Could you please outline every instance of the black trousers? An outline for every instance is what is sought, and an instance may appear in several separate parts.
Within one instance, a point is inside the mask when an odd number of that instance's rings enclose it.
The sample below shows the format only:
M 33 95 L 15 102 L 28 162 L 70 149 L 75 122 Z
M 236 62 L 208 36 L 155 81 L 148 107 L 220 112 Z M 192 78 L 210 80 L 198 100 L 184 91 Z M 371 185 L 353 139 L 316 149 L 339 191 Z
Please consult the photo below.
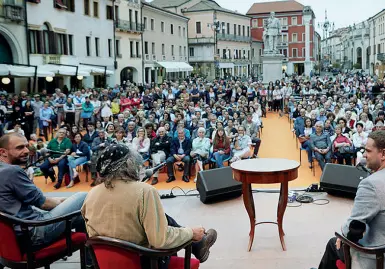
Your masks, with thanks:
M 338 251 L 336 247 L 336 243 L 337 237 L 331 238 L 327 244 L 325 252 L 322 258 L 319 266 L 318 269 L 338 269 L 336 265 L 336 260 L 340 260 L 344 262 L 344 254 L 342 245 Z
M 254 149 L 254 155 L 258 156 L 259 149 L 261 144 L 261 139 L 260 139 L 256 137 L 252 139 L 252 143 L 254 143 L 255 144 Z

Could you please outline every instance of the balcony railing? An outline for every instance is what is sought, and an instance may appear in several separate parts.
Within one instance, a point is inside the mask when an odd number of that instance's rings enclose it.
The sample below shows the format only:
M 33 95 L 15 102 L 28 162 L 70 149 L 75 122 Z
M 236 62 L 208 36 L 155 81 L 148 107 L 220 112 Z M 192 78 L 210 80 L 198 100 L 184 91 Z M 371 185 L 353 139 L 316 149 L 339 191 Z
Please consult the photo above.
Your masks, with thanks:
M 189 38 L 188 41 L 189 44 L 213 44 L 215 43 L 215 39 L 212 37 L 202 37 L 198 38 L 199 37 L 195 38 Z
M 217 35 L 217 39 L 219 40 L 228 41 L 245 42 L 249 42 L 251 41 L 251 37 L 235 35 L 231 34 L 227 34 L 219 33 Z
M 24 20 L 24 7 L 20 5 L 10 4 L 6 3 L 2 5 L 0 5 L 0 17 L 2 17 L 9 20 L 19 22 Z
M 144 31 L 144 24 L 132 22 L 124 20 L 120 20 L 120 19 L 116 21 L 116 28 L 125 31 L 142 32 Z

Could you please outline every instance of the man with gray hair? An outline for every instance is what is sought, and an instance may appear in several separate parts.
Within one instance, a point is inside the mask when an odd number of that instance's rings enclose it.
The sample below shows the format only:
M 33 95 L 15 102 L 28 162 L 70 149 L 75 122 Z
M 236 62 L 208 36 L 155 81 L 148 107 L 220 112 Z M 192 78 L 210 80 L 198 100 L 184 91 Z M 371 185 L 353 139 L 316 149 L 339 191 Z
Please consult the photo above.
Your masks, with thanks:
M 177 132 L 177 138 L 172 141 L 171 145 L 170 156 L 167 160 L 168 178 L 166 182 L 169 183 L 175 180 L 174 167 L 174 162 L 180 161 L 184 163 L 184 171 L 183 175 L 182 180 L 189 183 L 190 155 L 192 145 L 191 140 L 186 137 L 185 133 L 183 128 L 178 128 L 176 132 Z
M 315 125 L 316 131 L 315 133 L 310 135 L 310 147 L 314 153 L 317 160 L 318 161 L 321 168 L 323 170 L 325 166 L 325 163 L 330 162 L 332 145 L 331 140 L 329 134 L 323 132 L 323 124 L 321 121 L 317 121 Z
M 172 140 L 171 137 L 170 137 L 166 135 L 166 131 L 164 127 L 159 127 L 158 130 L 158 134 L 156 138 L 155 138 L 151 141 L 150 150 L 151 158 L 153 162 L 153 167 L 154 167 L 165 161 L 168 156 L 169 156 L 170 152 L 170 148 Z M 151 185 L 154 185 L 158 183 L 158 171 L 154 173 Z

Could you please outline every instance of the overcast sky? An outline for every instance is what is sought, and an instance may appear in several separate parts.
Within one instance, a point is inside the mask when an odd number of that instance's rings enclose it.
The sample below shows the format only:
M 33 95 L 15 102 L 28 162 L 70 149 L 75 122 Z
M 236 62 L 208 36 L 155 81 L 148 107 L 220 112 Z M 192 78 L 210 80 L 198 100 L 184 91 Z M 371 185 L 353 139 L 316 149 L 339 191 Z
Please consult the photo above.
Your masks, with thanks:
M 379 12 L 383 9 L 385 9 L 385 4 L 384 0 L 296 0 L 304 5 L 308 5 L 312 7 L 316 17 L 316 23 L 320 22 L 324 22 L 325 14 L 325 10 L 327 8 L 328 20 L 335 23 L 336 28 L 348 26 L 365 20 Z M 223 7 L 232 10 L 236 10 L 245 15 L 254 2 L 270 2 L 265 0 L 216 0 L 217 3 Z M 317 30 L 322 36 L 322 31 L 317 26 Z

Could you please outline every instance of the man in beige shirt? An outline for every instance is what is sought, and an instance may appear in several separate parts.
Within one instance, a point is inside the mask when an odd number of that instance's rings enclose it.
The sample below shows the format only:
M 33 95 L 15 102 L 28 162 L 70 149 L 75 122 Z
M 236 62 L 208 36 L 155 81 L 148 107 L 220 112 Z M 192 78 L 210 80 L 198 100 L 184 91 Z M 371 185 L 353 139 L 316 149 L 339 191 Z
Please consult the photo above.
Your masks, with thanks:
M 97 236 L 106 236 L 116 238 L 147 247 L 158 249 L 168 249 L 177 247 L 193 239 L 193 253 L 200 262 L 206 261 L 210 253 L 209 249 L 216 242 L 217 234 L 215 230 L 209 229 L 206 233 L 204 227 L 190 228 L 180 227 L 175 220 L 165 214 L 157 190 L 153 187 L 145 183 L 139 182 L 139 172 L 142 162 L 140 155 L 135 151 L 124 145 L 112 145 L 105 150 L 98 160 L 97 167 L 103 184 L 98 185 L 89 192 L 82 208 L 82 213 L 85 220 L 88 233 L 90 237 Z

